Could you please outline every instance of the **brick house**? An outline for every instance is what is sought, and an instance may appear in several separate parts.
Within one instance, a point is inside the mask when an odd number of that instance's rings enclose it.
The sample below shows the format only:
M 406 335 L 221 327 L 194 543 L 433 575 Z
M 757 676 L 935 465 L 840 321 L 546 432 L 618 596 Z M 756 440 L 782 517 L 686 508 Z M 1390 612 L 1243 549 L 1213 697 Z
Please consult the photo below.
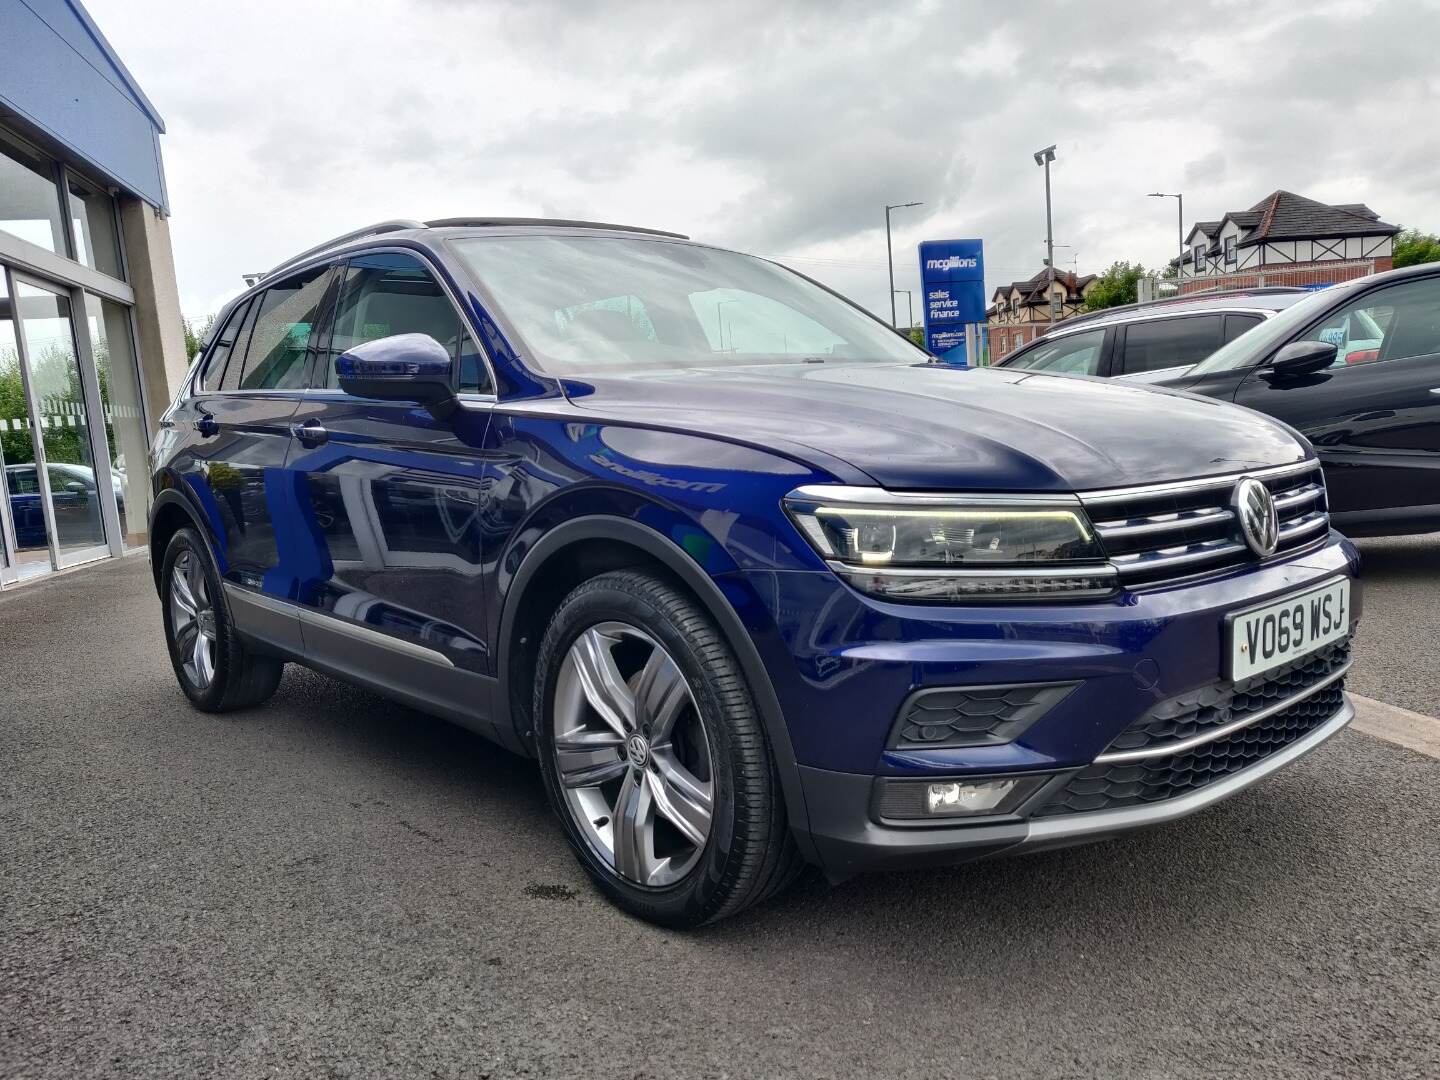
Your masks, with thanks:
M 1378 214 L 1362 203 L 1328 205 L 1279 189 L 1247 210 L 1229 211 L 1220 220 L 1195 222 L 1185 240 L 1188 250 L 1179 266 L 1178 284 L 1182 293 L 1217 288 L 1333 283 L 1392 268 L 1393 238 L 1400 228 L 1381 221 Z
M 1096 274 L 1079 276 L 1066 271 L 1043 269 L 1029 279 L 1000 286 L 994 292 L 991 305 L 986 312 L 991 362 L 1008 355 L 1046 332 L 1051 326 L 1051 299 L 1057 300 L 1059 305 L 1055 315 L 1056 323 L 1084 311 L 1085 297 L 1096 280 Z

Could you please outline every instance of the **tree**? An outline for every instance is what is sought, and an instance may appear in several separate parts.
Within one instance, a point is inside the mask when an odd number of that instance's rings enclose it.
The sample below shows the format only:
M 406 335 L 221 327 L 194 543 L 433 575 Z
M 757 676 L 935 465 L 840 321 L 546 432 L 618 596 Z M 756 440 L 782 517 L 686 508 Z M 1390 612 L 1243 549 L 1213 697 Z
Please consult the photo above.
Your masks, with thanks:
M 206 338 L 214 322 L 215 314 L 210 314 L 196 330 L 188 319 L 182 319 L 183 328 L 188 361 L 192 361 L 201 349 Z
M 1117 261 L 1098 278 L 1089 291 L 1085 303 L 1086 311 L 1094 311 L 1120 305 L 1136 303 L 1138 299 L 1138 281 L 1145 273 L 1143 265 Z
M 1440 236 L 1422 232 L 1418 229 L 1413 228 L 1402 231 L 1394 237 L 1393 254 L 1393 264 L 1396 268 L 1432 262 L 1440 262 Z

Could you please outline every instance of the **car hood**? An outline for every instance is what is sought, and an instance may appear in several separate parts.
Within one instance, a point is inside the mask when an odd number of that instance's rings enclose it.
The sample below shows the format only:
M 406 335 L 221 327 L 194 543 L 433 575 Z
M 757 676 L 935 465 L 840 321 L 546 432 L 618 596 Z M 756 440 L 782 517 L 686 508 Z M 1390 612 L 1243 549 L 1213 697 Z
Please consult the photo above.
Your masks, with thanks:
M 1116 384 L 1110 381 L 988 368 L 966 369 L 937 364 L 828 363 L 727 369 L 700 369 L 567 381 L 565 392 L 575 406 L 616 420 L 652 424 L 779 449 L 811 448 L 811 463 L 826 468 L 826 459 L 840 459 L 892 489 L 1027 491 L 1069 491 L 1177 480 L 1303 460 L 1309 451 L 1287 428 L 1257 413 L 1208 398 Z

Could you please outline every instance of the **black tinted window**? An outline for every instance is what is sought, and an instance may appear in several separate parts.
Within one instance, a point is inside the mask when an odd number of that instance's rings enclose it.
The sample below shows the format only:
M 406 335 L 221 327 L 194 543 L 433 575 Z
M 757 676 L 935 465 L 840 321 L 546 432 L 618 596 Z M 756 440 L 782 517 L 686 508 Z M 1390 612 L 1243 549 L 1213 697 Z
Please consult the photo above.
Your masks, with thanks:
M 239 385 L 239 389 L 290 389 L 304 385 L 307 351 L 331 272 L 330 268 L 322 267 L 294 277 L 269 288 L 256 303 L 256 312 L 245 352 L 245 362 Z
M 1222 344 L 1220 314 L 1131 323 L 1126 329 L 1121 372 L 1128 374 L 1193 364 L 1205 358 Z
M 1226 343 L 1231 341 L 1261 324 L 1262 318 L 1256 315 L 1232 314 L 1225 317 L 1225 332 L 1224 339 Z
M 217 333 L 204 369 L 199 381 L 199 389 L 204 390 L 214 390 L 220 388 L 225 369 L 249 306 L 249 301 L 238 304 Z
M 341 353 L 362 343 L 400 334 L 419 333 L 432 337 L 448 350 L 460 366 L 460 391 L 491 392 L 488 371 L 448 295 L 423 263 L 414 257 L 399 252 L 361 256 L 351 260 L 339 298 L 324 380 L 317 379 L 317 385 L 336 387 L 334 361 Z

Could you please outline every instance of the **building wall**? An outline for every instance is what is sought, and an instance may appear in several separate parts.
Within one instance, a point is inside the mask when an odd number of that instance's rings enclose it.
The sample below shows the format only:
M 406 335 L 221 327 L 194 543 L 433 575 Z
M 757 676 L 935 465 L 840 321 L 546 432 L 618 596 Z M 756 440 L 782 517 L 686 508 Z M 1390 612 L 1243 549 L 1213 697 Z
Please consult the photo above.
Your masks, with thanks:
M 0 0 L 0 169 L 0 377 L 22 388 L 0 402 L 1 457 L 33 486 L 17 495 L 0 491 L 0 588 L 18 584 L 94 559 L 146 551 L 149 497 L 148 447 L 158 418 L 182 380 L 187 367 L 158 139 L 164 125 L 78 0 Z M 80 500 L 57 477 L 90 492 Z

